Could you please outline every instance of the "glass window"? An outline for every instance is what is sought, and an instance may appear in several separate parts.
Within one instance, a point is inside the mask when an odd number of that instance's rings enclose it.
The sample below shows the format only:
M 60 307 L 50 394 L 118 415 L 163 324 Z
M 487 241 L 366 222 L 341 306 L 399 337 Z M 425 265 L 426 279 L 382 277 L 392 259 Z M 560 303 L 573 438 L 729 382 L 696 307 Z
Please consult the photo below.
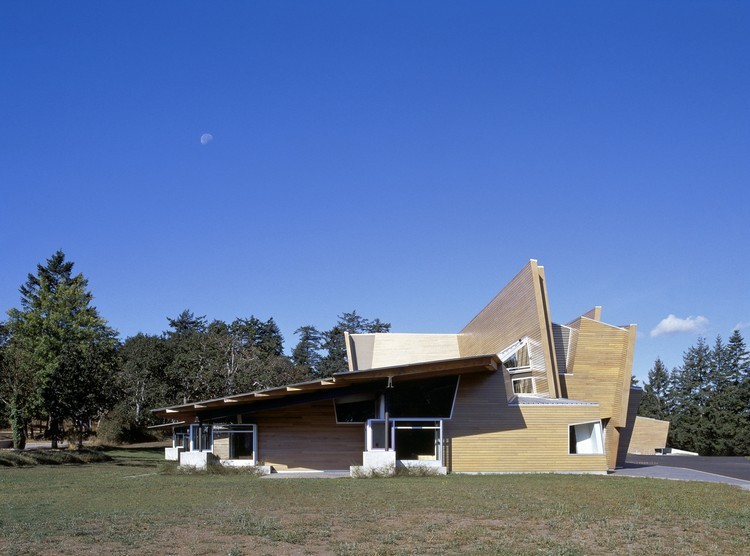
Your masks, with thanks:
M 459 378 L 454 376 L 414 382 L 397 382 L 394 388 L 388 390 L 389 402 L 389 413 L 391 417 L 398 418 L 430 417 L 443 418 L 450 418 Z
M 516 394 L 536 394 L 535 379 L 532 377 L 525 377 L 523 378 L 515 378 L 512 380 L 513 388 L 513 392 Z
M 601 422 L 597 422 L 583 423 L 569 426 L 569 454 L 603 454 L 603 448 Z
M 173 448 L 181 448 L 185 451 L 190 451 L 190 442 L 189 427 L 175 427 L 173 431 Z
M 383 420 L 371 420 L 367 429 L 368 435 L 367 450 L 385 450 L 385 424 Z
M 432 421 L 413 422 L 405 421 L 394 421 L 395 435 L 395 447 L 397 460 L 415 460 L 426 461 L 438 459 L 438 453 L 440 434 L 440 427 L 438 422 Z
M 442 420 L 420 419 L 394 419 L 389 421 L 389 431 L 391 442 L 389 446 L 389 450 L 395 450 L 397 459 L 405 461 L 442 461 L 442 451 L 443 439 Z M 380 419 L 367 421 L 367 451 L 385 450 L 385 421 Z
M 190 426 L 190 433 L 191 447 L 192 451 L 211 451 L 212 446 L 211 441 L 212 436 L 211 431 L 211 425 L 205 425 L 195 424 Z
M 377 406 L 374 394 L 366 394 L 358 396 L 349 396 L 335 399 L 335 405 L 336 419 L 337 423 L 364 423 L 369 419 L 377 418 Z
M 213 429 L 213 453 L 221 459 L 230 460 L 254 460 L 254 445 L 255 425 L 215 425 Z

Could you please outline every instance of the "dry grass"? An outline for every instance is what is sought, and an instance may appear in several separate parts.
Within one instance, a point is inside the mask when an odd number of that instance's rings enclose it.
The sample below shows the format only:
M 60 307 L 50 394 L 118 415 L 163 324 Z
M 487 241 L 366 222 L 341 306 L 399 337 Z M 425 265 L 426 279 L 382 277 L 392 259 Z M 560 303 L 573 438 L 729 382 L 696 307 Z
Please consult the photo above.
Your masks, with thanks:
M 350 555 L 453 554 L 746 554 L 750 535 L 750 493 L 727 485 L 597 476 L 531 475 L 404 477 L 358 481 L 347 479 L 301 479 L 267 480 L 247 474 L 159 474 L 156 452 L 110 451 L 116 462 L 97 465 L 0 470 L 0 554 L 245 554 L 327 554 Z

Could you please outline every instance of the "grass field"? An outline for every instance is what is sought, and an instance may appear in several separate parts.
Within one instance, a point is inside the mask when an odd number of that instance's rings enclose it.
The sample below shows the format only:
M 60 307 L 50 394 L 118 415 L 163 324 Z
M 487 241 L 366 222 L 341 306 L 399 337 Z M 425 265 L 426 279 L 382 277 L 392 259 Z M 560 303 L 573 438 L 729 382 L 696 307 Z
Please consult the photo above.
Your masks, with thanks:
M 111 450 L 112 462 L 84 465 L 0 468 L 0 554 L 221 554 L 225 555 L 300 554 L 561 554 L 747 554 L 750 543 L 750 492 L 726 485 L 598 476 L 539 475 L 460 476 L 380 479 L 261 479 L 245 474 L 165 474 L 160 472 L 161 451 Z

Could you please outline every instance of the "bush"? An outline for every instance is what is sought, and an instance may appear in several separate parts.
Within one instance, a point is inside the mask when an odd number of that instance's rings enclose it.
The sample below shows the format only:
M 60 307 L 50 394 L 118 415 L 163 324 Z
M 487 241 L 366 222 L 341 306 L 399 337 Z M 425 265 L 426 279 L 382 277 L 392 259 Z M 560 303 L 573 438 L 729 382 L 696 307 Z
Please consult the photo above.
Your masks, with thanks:
M 397 477 L 433 477 L 438 475 L 438 469 L 434 467 L 415 465 L 414 466 L 400 465 L 395 466 L 391 465 L 387 465 L 375 468 L 354 467 L 352 470 L 352 478 L 374 478 Z
M 97 428 L 97 441 L 102 444 L 113 445 L 128 443 L 144 442 L 154 440 L 154 437 L 147 432 L 144 426 L 138 425 L 132 417 L 130 410 L 122 404 L 117 406 L 102 417 Z
M 158 470 L 160 474 L 167 475 L 240 475 L 256 477 L 264 476 L 265 472 L 261 467 L 251 466 L 225 466 L 218 463 L 210 464 L 203 468 L 197 468 L 189 466 L 180 466 L 177 462 L 171 461 L 162 461 L 158 463 Z

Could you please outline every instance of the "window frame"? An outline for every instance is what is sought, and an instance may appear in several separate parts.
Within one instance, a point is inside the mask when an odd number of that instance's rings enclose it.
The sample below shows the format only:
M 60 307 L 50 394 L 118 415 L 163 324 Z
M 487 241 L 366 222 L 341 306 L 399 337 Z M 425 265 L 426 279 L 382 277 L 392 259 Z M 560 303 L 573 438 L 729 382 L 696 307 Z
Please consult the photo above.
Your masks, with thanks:
M 570 424 L 567 426 L 568 432 L 568 455 L 581 456 L 598 456 L 605 455 L 605 449 L 604 428 L 601 420 L 583 422 Z M 591 433 L 587 439 L 578 439 L 577 435 L 573 436 L 576 427 L 581 427 L 585 425 L 591 425 Z M 591 441 L 593 451 L 585 452 L 579 452 L 578 447 L 586 440 Z M 575 441 L 576 451 L 571 451 L 574 437 Z

